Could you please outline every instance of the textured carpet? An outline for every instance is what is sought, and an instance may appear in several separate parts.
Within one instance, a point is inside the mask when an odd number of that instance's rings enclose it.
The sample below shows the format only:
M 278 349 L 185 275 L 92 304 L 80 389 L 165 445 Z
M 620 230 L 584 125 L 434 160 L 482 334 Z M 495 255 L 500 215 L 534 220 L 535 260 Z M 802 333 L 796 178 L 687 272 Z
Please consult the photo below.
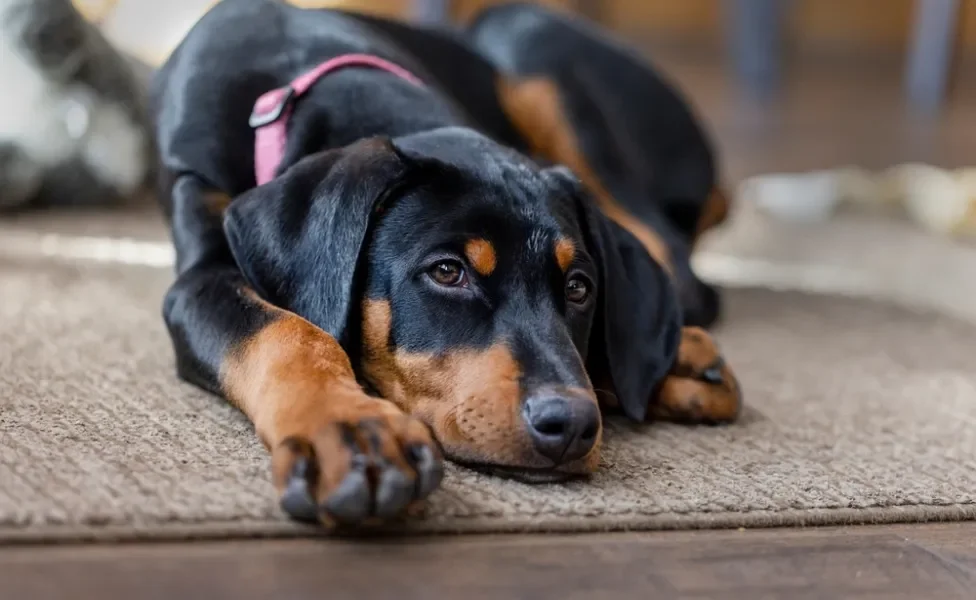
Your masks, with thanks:
M 588 483 L 534 486 L 499 480 L 451 467 L 444 488 L 434 495 L 426 517 L 403 527 L 424 532 L 571 530 L 754 526 L 955 519 L 976 516 L 976 375 L 971 362 L 975 328 L 953 319 L 865 301 L 746 289 L 728 292 L 728 318 L 718 335 L 746 390 L 748 407 L 740 424 L 724 428 L 609 423 L 603 469 Z M 174 379 L 171 350 L 160 323 L 160 302 L 170 271 L 143 267 L 71 266 L 41 260 L 0 258 L 0 541 L 306 534 L 315 531 L 287 522 L 278 511 L 268 480 L 269 463 L 244 419 L 220 401 Z

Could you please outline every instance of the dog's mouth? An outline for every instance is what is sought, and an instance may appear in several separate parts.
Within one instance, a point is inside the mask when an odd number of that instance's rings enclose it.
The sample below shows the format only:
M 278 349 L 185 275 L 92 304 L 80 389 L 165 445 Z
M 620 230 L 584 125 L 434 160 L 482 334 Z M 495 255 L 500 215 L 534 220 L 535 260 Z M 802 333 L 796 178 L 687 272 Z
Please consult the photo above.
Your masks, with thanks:
M 481 473 L 505 479 L 509 479 L 531 484 L 558 483 L 573 480 L 587 478 L 585 474 L 563 472 L 552 468 L 536 468 L 520 467 L 454 460 L 456 464 Z

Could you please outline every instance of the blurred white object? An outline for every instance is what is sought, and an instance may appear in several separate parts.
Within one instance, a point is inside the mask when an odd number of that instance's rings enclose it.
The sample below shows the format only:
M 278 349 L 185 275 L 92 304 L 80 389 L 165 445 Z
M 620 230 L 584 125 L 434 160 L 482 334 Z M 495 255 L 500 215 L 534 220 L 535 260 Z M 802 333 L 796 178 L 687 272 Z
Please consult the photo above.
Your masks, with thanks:
M 834 212 L 839 201 L 841 184 L 841 178 L 836 171 L 820 171 L 808 173 L 776 174 L 758 176 L 747 179 L 739 186 L 738 195 L 740 200 L 753 203 L 764 211 L 783 221 L 795 223 L 809 223 L 826 221 Z
M 924 164 L 911 163 L 894 167 L 885 173 L 888 188 L 895 191 L 901 204 L 912 219 L 930 231 L 948 236 L 976 236 L 976 169 L 947 170 Z
M 849 167 L 836 170 L 839 183 L 839 202 L 865 207 L 876 207 L 880 204 L 884 205 L 891 204 L 893 200 L 885 195 L 882 182 L 873 174 L 863 169 L 855 167 Z
M 784 222 L 808 224 L 826 221 L 841 207 L 847 205 L 873 209 L 900 207 L 918 224 L 930 231 L 948 236 L 976 236 L 976 168 L 952 171 L 921 163 L 908 163 L 892 167 L 878 174 L 854 167 L 789 174 L 770 174 L 753 177 L 743 182 L 738 191 L 740 201 L 752 203 L 768 214 Z
M 966 197 L 952 172 L 927 165 L 917 164 L 908 164 L 893 168 L 889 172 L 893 186 L 899 193 L 901 202 L 912 219 L 930 231 L 945 234 L 952 233 L 966 211 Z
M 960 235 L 972 236 L 976 236 L 976 168 L 959 169 L 956 173 L 957 182 L 965 194 L 966 211 L 962 216 L 956 227 L 956 233 Z

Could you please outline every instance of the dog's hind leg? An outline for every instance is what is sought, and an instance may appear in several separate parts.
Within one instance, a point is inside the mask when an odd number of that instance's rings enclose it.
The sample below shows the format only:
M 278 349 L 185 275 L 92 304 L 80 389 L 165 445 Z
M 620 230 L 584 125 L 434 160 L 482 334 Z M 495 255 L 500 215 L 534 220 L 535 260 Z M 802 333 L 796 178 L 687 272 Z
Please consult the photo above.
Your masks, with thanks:
M 707 332 L 697 327 L 684 327 L 677 360 L 649 405 L 649 418 L 691 424 L 717 424 L 731 422 L 738 418 L 742 407 L 742 394 L 737 378 L 720 353 L 715 342 Z

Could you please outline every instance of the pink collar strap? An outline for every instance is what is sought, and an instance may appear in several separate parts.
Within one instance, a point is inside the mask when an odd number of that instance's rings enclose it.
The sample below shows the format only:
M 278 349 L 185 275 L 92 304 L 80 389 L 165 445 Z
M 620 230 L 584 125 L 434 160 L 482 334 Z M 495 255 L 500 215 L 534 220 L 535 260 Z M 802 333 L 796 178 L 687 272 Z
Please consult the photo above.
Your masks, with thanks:
M 256 101 L 248 123 L 255 131 L 255 171 L 257 184 L 261 185 L 273 179 L 283 158 L 287 140 L 287 127 L 294 103 L 312 87 L 323 76 L 346 67 L 368 67 L 388 72 L 415 85 L 422 86 L 422 82 L 410 72 L 395 64 L 376 56 L 364 54 L 345 54 L 326 61 L 292 81 L 289 85 L 266 92 Z

